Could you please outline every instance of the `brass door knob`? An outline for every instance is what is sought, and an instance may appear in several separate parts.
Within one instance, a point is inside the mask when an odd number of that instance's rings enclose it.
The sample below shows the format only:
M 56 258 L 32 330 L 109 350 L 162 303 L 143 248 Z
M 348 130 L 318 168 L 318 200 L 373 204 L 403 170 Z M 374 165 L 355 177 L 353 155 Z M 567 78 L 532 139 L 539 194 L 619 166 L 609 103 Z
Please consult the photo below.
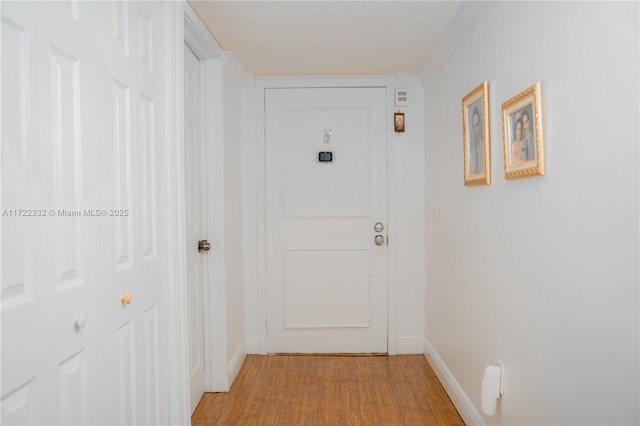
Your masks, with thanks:
M 125 292 L 120 296 L 120 300 L 122 304 L 126 305 L 130 304 L 131 300 L 131 295 L 129 292 Z

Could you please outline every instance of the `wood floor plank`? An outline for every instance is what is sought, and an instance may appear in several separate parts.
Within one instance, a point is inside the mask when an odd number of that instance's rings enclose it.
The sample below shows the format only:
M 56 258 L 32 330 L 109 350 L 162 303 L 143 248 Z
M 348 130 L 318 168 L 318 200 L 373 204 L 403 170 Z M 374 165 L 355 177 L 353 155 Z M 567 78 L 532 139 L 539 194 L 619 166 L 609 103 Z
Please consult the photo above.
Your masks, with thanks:
M 380 425 L 398 425 L 403 424 L 402 415 L 403 410 L 401 405 L 399 405 L 393 396 L 395 391 L 393 380 L 393 375 L 392 362 L 388 362 L 381 365 L 376 369 L 374 378 L 375 382 L 374 392 L 378 403 L 378 408 L 380 412 Z
M 322 425 L 465 425 L 423 355 L 371 356 L 301 355 L 260 356 L 248 355 L 229 393 L 221 394 L 205 394 L 192 417 L 192 425 Z
M 216 420 L 226 403 L 229 395 L 229 393 L 210 393 L 208 392 L 203 395 L 193 416 L 192 417 L 192 426 L 201 426 L 215 424 Z

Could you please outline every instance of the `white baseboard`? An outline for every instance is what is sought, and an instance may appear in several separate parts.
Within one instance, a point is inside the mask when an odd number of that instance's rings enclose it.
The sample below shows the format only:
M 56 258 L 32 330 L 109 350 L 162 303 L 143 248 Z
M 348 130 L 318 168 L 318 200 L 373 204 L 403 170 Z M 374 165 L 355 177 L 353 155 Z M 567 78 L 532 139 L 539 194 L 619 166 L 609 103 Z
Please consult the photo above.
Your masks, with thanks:
M 228 378 L 229 388 L 232 385 L 243 363 L 247 353 L 247 343 L 245 339 L 237 346 L 236 350 L 230 360 L 229 360 L 227 368 L 228 372 Z
M 435 349 L 426 338 L 424 340 L 424 355 L 436 374 L 459 413 L 467 425 L 478 425 L 485 426 L 486 424 L 481 415 L 467 396 Z
M 400 337 L 396 339 L 396 352 L 398 355 L 407 354 L 424 354 L 424 340 L 422 337 L 412 336 L 408 336 L 406 337 Z

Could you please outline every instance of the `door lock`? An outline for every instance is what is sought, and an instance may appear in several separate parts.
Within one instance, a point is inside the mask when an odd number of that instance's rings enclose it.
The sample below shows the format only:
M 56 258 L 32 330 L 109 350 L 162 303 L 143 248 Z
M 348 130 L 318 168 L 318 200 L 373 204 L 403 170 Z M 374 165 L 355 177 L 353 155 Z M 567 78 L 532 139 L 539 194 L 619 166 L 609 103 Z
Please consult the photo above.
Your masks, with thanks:
M 382 232 L 384 230 L 384 226 L 381 222 L 377 222 L 374 226 L 374 231 L 378 232 Z
M 384 237 L 381 235 L 376 235 L 374 240 L 376 245 L 380 246 L 384 244 Z
M 201 240 L 199 241 L 198 242 L 198 252 L 209 251 L 210 249 L 210 243 L 206 240 Z

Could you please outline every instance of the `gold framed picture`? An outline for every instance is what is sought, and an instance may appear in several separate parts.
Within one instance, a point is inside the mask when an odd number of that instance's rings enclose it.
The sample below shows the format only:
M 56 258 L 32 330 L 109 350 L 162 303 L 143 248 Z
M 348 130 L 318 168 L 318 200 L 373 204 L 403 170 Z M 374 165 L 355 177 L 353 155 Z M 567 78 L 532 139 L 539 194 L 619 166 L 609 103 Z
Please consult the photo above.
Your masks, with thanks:
M 503 103 L 502 108 L 505 179 L 512 179 L 545 174 L 544 147 L 540 83 L 538 82 Z
M 395 112 L 397 113 L 394 113 L 394 131 L 397 133 L 405 132 L 405 128 L 404 113 L 399 112 Z
M 488 82 L 484 81 L 464 97 L 462 101 L 463 139 L 464 167 L 464 183 L 466 186 L 491 184 L 490 160 L 489 125 L 488 98 Z

